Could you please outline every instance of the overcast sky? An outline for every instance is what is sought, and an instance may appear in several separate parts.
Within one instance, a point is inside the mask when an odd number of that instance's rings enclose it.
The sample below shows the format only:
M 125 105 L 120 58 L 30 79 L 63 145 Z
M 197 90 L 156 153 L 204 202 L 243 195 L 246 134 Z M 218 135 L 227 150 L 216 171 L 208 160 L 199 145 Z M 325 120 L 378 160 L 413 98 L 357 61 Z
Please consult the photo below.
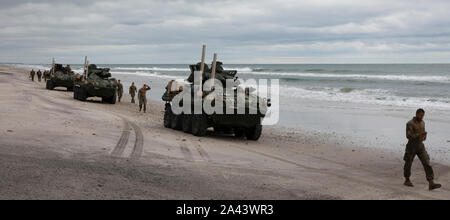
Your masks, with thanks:
M 227 63 L 450 63 L 450 1 L 446 0 L 401 1 L 383 0 L 259 0 L 252 1 L 232 0 L 182 0 L 111 0 L 107 1 L 97 0 L 0 0 L 0 62 L 49 63 L 52 57 L 63 63 L 81 63 L 85 55 L 90 57 L 91 62 L 107 64 L 108 63 L 192 63 L 200 60 L 201 44 L 207 44 L 209 60 L 214 52 L 219 53 L 219 59 Z

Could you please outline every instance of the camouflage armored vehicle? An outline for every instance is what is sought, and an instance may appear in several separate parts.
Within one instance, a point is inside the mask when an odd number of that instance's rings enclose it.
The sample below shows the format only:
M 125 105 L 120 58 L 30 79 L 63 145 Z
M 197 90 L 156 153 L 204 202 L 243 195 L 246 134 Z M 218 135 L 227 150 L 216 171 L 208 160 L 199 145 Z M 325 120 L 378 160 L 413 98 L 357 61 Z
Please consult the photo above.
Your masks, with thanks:
M 51 69 L 49 78 L 46 82 L 46 89 L 51 90 L 52 90 L 57 87 L 63 87 L 67 88 L 67 91 L 73 91 L 74 85 L 74 72 L 69 69 L 71 68 L 66 68 L 62 66 L 64 65 L 58 64 L 53 64 Z
M 78 100 L 83 101 L 90 97 L 101 97 L 103 102 L 113 104 L 115 104 L 117 99 L 117 95 L 116 91 L 117 87 L 117 83 L 115 79 L 111 77 L 111 73 L 109 72 L 109 68 L 98 68 L 95 64 L 86 65 L 84 75 L 77 74 L 74 78 L 74 99 Z
M 164 126 L 170 128 L 177 130 L 182 130 L 187 133 L 191 133 L 196 136 L 206 136 L 208 128 L 214 128 L 214 131 L 220 133 L 233 134 L 237 137 L 241 137 L 246 136 L 248 140 L 257 140 L 260 138 L 262 131 L 261 121 L 265 116 L 267 109 L 270 105 L 270 100 L 263 99 L 252 93 L 252 88 L 244 88 L 240 87 L 236 77 L 237 71 L 233 70 L 223 70 L 221 62 L 217 62 L 216 73 L 212 75 L 212 70 L 206 65 L 204 65 L 203 82 L 213 77 L 221 82 L 225 88 L 225 80 L 232 80 L 235 84 L 233 87 L 233 94 L 226 96 L 224 87 L 223 94 L 215 95 L 213 99 L 213 103 L 217 103 L 217 101 L 223 102 L 224 114 L 206 114 L 203 110 L 203 114 L 194 114 L 194 96 L 200 94 L 194 88 L 194 73 L 201 70 L 202 63 L 190 66 L 191 73 L 187 80 L 182 83 L 175 81 L 171 81 L 167 86 L 164 94 L 161 100 L 165 101 Z M 191 93 L 191 113 L 174 114 L 172 108 L 174 97 L 183 92 Z M 201 91 L 200 96 L 203 103 L 209 98 L 211 102 L 210 92 Z M 245 115 L 236 104 L 240 101 L 245 103 Z M 232 114 L 226 114 L 226 108 L 231 108 Z M 238 96 L 238 92 L 241 92 L 246 95 Z M 185 104 L 182 99 L 181 106 Z M 261 106 L 257 105 L 261 102 Z

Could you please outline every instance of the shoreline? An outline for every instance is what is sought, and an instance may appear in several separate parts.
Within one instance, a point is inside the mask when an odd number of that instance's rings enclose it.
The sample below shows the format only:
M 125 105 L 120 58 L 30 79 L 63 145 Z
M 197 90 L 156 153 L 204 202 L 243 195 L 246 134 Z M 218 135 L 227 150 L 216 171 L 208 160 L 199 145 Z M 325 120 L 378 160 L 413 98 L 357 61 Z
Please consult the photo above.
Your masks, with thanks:
M 130 104 L 128 95 L 124 94 L 123 102 L 116 105 L 101 104 L 95 101 L 79 102 L 73 99 L 72 93 L 44 90 L 44 83 L 31 82 L 27 77 L 27 71 L 0 65 L 0 84 L 8 85 L 10 79 L 15 87 L 4 89 L 0 102 L 6 109 L 0 110 L 1 119 L 0 132 L 2 136 L 0 154 L 4 161 L 24 161 L 40 164 L 48 159 L 66 164 L 80 163 L 88 169 L 110 170 L 113 174 L 105 175 L 98 172 L 88 173 L 83 182 L 73 185 L 58 178 L 57 182 L 68 189 L 56 189 L 53 184 L 46 190 L 65 194 L 72 198 L 80 198 L 149 199 L 161 198 L 216 199 L 399 199 L 450 199 L 450 191 L 444 189 L 433 192 L 424 191 L 425 178 L 418 160 L 414 164 L 413 177 L 418 187 L 411 189 L 402 186 L 402 156 L 394 154 L 388 150 L 353 147 L 347 143 L 352 141 L 338 135 L 284 128 L 264 128 L 261 141 L 255 142 L 212 134 L 208 137 L 200 138 L 163 128 L 162 123 L 163 104 L 149 99 L 148 114 L 139 114 L 137 105 Z M 1 191 L 0 198 L 16 198 L 20 193 L 19 187 L 8 185 L 14 183 L 14 178 L 8 176 L 0 181 Z M 116 149 L 119 138 L 124 134 L 124 124 L 129 126 L 129 141 L 118 158 L 110 156 Z M 434 163 L 439 182 L 450 183 L 450 167 Z M 92 195 L 84 194 L 78 195 L 80 185 L 86 184 L 81 191 L 91 192 L 100 185 L 106 185 L 109 180 L 118 186 Z M 141 134 L 144 138 L 138 160 L 122 155 L 132 155 L 137 151 L 130 143 Z M 33 123 L 34 118 L 26 117 L 30 110 L 14 112 L 15 107 L 27 104 L 43 118 Z M 47 195 L 37 191 L 26 194 L 21 198 L 42 198 L 59 199 L 58 193 Z M 15 128 L 7 128 L 14 119 L 31 120 L 18 123 Z M 69 177 L 77 173 L 76 168 L 70 168 L 64 176 Z M 52 125 L 40 131 L 38 122 L 45 122 Z M 146 193 L 126 187 L 137 186 L 147 189 Z M 50 176 L 43 167 L 41 178 L 46 179 Z M 159 182 L 146 174 L 157 172 Z M 44 138 L 35 138 L 37 133 L 41 137 L 53 137 L 54 143 Z M 90 174 L 102 179 L 99 184 Z M 83 141 L 71 135 L 86 137 Z M 31 183 L 32 186 L 40 186 L 41 182 Z M 60 131 L 60 135 L 46 134 Z M 19 97 L 8 101 L 8 96 Z M 16 130 L 29 132 L 17 134 Z M 1 175 L 7 171 L 0 168 Z M 115 167 L 122 172 L 115 173 Z M 18 104 L 16 100 L 26 100 Z M 19 93 L 20 88 L 27 92 Z
M 450 114 L 446 111 L 428 108 L 418 103 L 413 106 L 406 107 L 402 105 L 382 105 L 354 102 L 340 102 L 333 99 L 323 100 L 319 97 L 312 97 L 308 95 L 317 94 L 313 91 L 309 91 L 304 98 L 288 94 L 292 91 L 282 87 L 280 101 L 281 106 L 280 121 L 272 130 L 276 131 L 281 127 L 319 135 L 334 136 L 335 142 L 341 142 L 341 138 L 347 140 L 344 147 L 375 148 L 392 153 L 399 157 L 403 157 L 405 145 L 407 141 L 404 134 L 405 123 L 411 119 L 418 106 L 425 108 L 427 112 L 426 119 L 427 127 L 432 137 L 426 143 L 430 155 L 433 161 L 450 166 L 449 136 L 446 131 L 450 129 Z M 126 88 L 134 81 L 139 85 L 146 83 L 152 85 L 152 91 L 148 93 L 148 98 L 157 103 L 161 103 L 161 97 L 168 80 L 167 76 L 182 78 L 182 73 L 186 65 L 154 65 L 124 65 L 110 65 L 114 77 L 121 79 Z M 264 69 L 261 65 L 252 66 L 244 65 L 233 67 L 229 65 L 231 69 L 236 68 L 243 72 L 243 78 L 249 71 L 253 72 L 277 70 L 272 65 L 266 65 L 268 69 Z M 359 84 L 354 86 L 344 83 L 343 87 L 352 88 L 350 92 L 341 93 L 335 89 L 331 91 L 331 97 L 352 94 L 356 97 L 362 91 Z M 316 70 L 312 67 L 294 67 L 308 71 L 327 71 L 326 66 Z M 359 73 L 352 66 L 347 68 L 355 74 Z M 385 74 L 394 74 L 389 67 Z M 76 71 L 81 72 L 80 67 L 75 66 Z M 432 69 L 432 75 L 436 75 L 436 69 Z M 305 89 L 305 85 L 299 84 L 299 88 Z M 386 97 L 377 93 L 381 100 Z M 418 76 L 415 74 L 411 74 L 413 78 Z M 340 68 L 330 68 L 335 71 Z M 317 86 L 321 88 L 328 86 Z M 344 70 L 339 70 L 344 73 Z

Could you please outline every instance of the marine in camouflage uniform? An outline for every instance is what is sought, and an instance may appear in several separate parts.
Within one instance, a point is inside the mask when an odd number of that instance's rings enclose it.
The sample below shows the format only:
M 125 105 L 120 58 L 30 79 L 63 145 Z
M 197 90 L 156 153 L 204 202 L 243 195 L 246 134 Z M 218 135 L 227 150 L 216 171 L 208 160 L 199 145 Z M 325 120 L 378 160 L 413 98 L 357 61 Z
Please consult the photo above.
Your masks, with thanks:
M 120 80 L 118 80 L 117 93 L 119 103 L 120 101 L 121 103 L 121 99 L 123 95 L 123 85 L 122 85 Z
M 30 73 L 30 78 L 33 82 L 34 80 L 35 72 L 33 69 Z
M 39 69 L 37 72 L 38 82 L 41 82 L 42 77 L 42 73 Z
M 151 89 L 150 87 L 145 84 L 144 84 L 142 88 L 139 90 L 138 94 L 139 104 L 139 108 L 140 108 L 139 112 L 141 112 L 142 108 L 143 108 L 145 114 L 146 110 L 147 100 L 146 95 L 147 91 Z
M 44 80 L 46 83 L 47 79 L 51 78 L 50 77 L 50 71 L 46 70 L 46 72 L 45 70 L 43 74 Z
M 70 66 L 71 65 L 67 65 L 65 68 L 66 73 L 68 73 L 68 74 L 72 72 L 72 70 Z
M 135 86 L 134 82 L 133 82 L 129 89 L 129 93 L 131 96 L 131 103 L 135 103 L 135 97 L 137 90 L 136 86 Z
M 425 113 L 424 109 L 419 109 L 416 113 L 416 117 L 407 123 L 406 128 L 406 136 L 408 140 L 404 157 L 405 164 L 404 169 L 404 173 L 405 181 L 404 185 L 411 187 L 414 187 L 410 180 L 412 163 L 413 163 L 415 157 L 418 156 L 425 170 L 427 180 L 429 181 L 429 189 L 432 190 L 442 187 L 440 186 L 442 185 L 434 183 L 434 174 L 433 169 L 430 163 L 430 158 L 426 150 L 425 146 L 423 142 L 427 140 L 427 133 L 425 129 L 425 124 L 423 120 Z

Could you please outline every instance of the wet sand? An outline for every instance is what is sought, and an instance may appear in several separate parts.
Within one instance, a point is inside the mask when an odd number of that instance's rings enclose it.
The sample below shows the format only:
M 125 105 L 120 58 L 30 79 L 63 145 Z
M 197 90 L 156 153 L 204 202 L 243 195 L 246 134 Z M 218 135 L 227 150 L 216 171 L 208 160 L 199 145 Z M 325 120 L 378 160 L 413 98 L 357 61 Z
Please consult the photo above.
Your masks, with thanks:
M 415 161 L 412 179 L 417 187 L 408 189 L 402 185 L 402 156 L 387 150 L 362 148 L 349 145 L 347 138 L 289 129 L 265 128 L 262 138 L 256 142 L 211 133 L 208 137 L 201 138 L 164 128 L 162 124 L 163 103 L 150 101 L 148 113 L 139 113 L 137 105 L 129 103 L 129 96 L 125 95 L 123 102 L 115 105 L 103 104 L 97 99 L 81 102 L 73 99 L 73 93 L 62 90 L 47 91 L 44 82 L 30 82 L 27 71 L 0 65 L 0 176 L 0 199 L 450 199 L 450 192 L 446 186 L 450 179 L 450 167 L 434 163 L 437 180 L 444 184 L 444 189 L 428 192 L 423 169 L 419 161 Z

